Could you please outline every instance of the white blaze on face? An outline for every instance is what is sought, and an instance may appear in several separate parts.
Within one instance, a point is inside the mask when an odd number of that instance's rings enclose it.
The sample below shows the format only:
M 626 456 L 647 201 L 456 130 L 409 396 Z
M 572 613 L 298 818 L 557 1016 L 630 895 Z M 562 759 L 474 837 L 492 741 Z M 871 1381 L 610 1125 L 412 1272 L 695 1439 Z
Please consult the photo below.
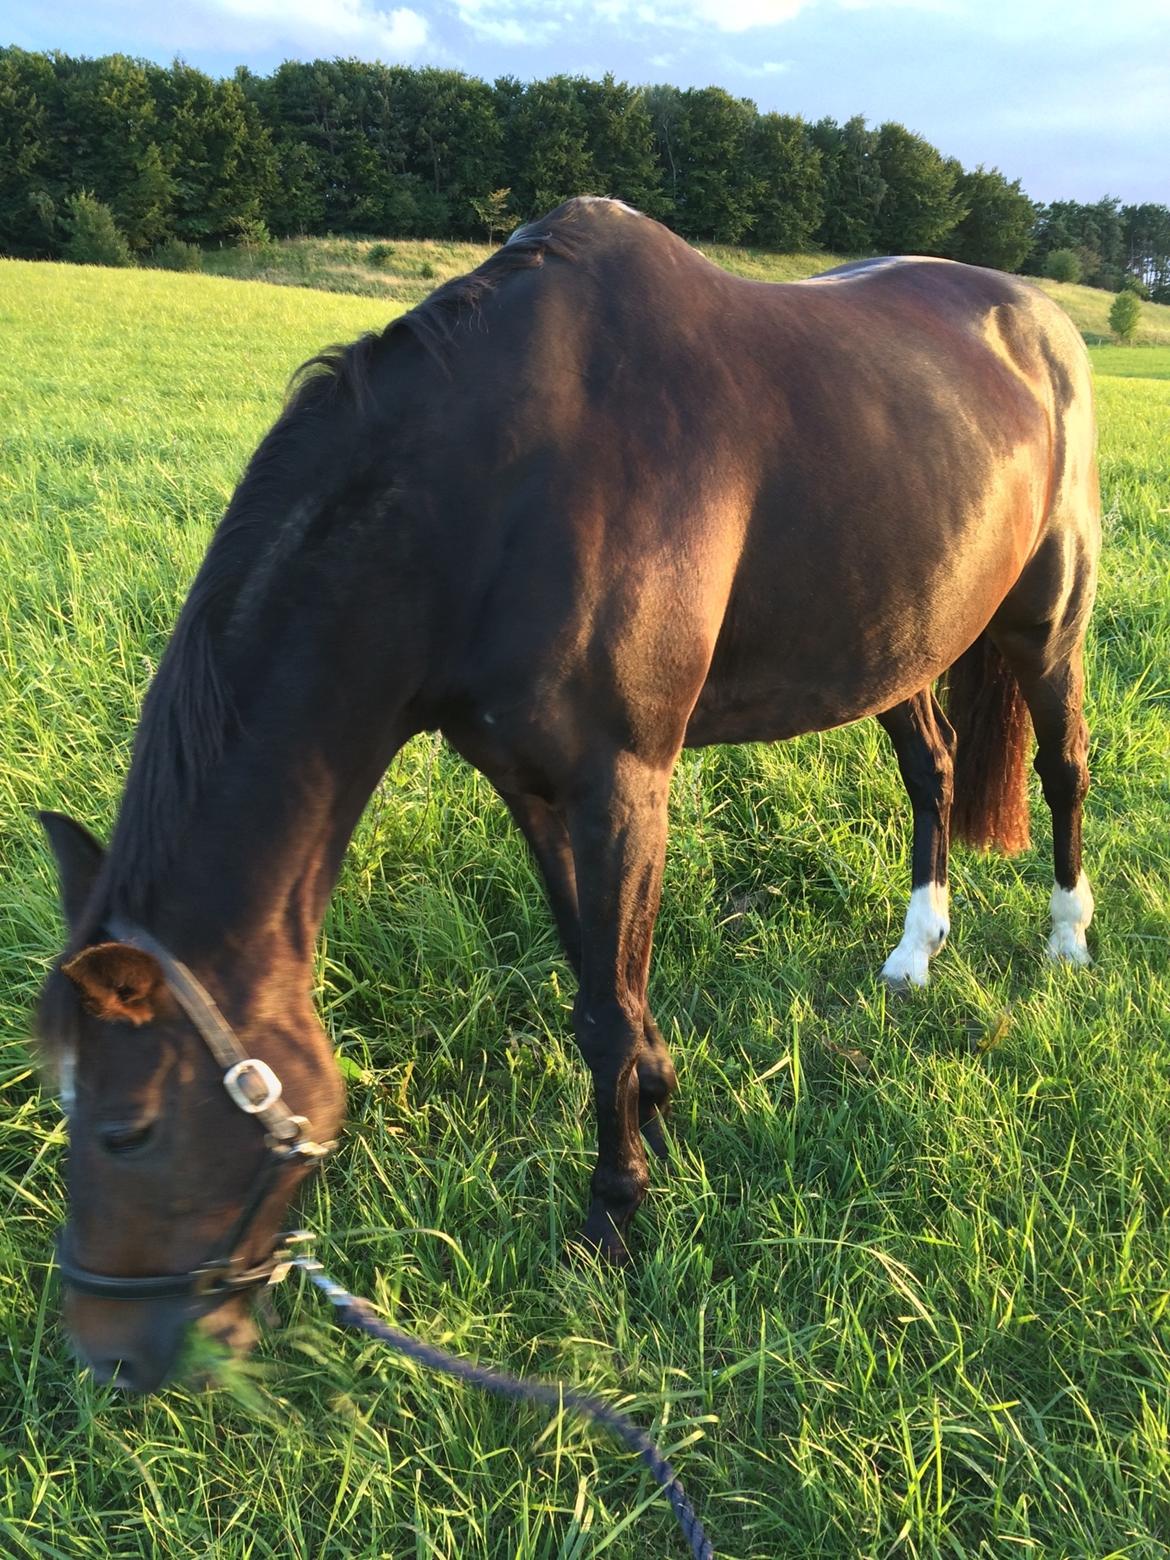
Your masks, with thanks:
M 929 960 L 939 951 L 949 932 L 948 889 L 946 885 L 932 883 L 912 890 L 901 941 L 885 962 L 881 973 L 884 980 L 893 985 L 909 984 L 919 986 L 927 985 Z
M 1085 934 L 1094 912 L 1094 900 L 1087 877 L 1082 870 L 1074 889 L 1068 890 L 1054 885 L 1050 903 L 1052 922 L 1052 929 L 1048 942 L 1049 957 L 1056 961 L 1066 961 L 1085 966 L 1091 963 Z

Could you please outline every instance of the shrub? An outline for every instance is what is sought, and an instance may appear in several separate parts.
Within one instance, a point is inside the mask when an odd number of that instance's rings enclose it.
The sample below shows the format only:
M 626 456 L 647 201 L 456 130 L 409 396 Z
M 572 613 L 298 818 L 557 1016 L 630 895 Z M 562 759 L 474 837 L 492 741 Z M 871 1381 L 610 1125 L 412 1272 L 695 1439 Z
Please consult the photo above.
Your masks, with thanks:
M 1070 249 L 1058 249 L 1050 252 L 1044 262 L 1044 275 L 1050 279 L 1060 282 L 1074 283 L 1080 280 L 1082 273 L 1081 261 L 1075 251 Z
M 202 270 L 203 262 L 203 254 L 198 246 L 175 238 L 170 238 L 158 246 L 151 252 L 148 263 L 151 267 L 180 272 L 197 272 Z
M 384 243 L 374 243 L 367 252 L 365 258 L 367 265 L 380 269 L 389 269 L 394 263 L 395 253 L 392 245 Z
M 1148 301 L 1150 297 L 1150 288 L 1140 277 L 1132 273 L 1127 273 L 1123 278 L 1117 290 L 1131 292 L 1141 299 Z
M 111 209 L 88 192 L 83 191 L 68 198 L 67 205 L 69 235 L 63 249 L 65 258 L 74 263 L 121 267 L 131 267 L 134 263 L 128 242 L 117 226 Z
M 1111 307 L 1109 317 L 1109 324 L 1119 341 L 1126 342 L 1132 339 L 1140 319 L 1141 309 L 1141 300 L 1133 291 L 1123 290 L 1117 294 Z
M 259 258 L 272 248 L 273 242 L 271 234 L 265 222 L 260 217 L 236 216 L 230 221 L 230 226 L 237 236 L 238 245 L 252 258 Z
M 434 265 L 429 259 L 425 259 L 418 265 L 418 274 L 421 279 L 433 279 L 436 275 L 436 270 Z

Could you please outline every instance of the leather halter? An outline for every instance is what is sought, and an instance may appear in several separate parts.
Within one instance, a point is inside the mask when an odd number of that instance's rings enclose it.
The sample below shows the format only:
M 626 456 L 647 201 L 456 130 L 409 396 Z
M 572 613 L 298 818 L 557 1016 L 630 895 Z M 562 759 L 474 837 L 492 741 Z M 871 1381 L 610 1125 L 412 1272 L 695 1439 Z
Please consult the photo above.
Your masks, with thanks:
M 74 1290 L 104 1298 L 134 1300 L 217 1297 L 280 1281 L 288 1270 L 293 1236 L 278 1235 L 267 1258 L 245 1269 L 235 1254 L 284 1167 L 304 1161 L 316 1168 L 337 1144 L 317 1142 L 310 1137 L 308 1119 L 293 1114 L 283 1102 L 281 1081 L 266 1062 L 248 1056 L 207 990 L 187 966 L 177 959 L 152 935 L 120 915 L 107 919 L 106 926 L 113 937 L 149 953 L 161 967 L 167 986 L 223 1070 L 223 1085 L 234 1106 L 255 1118 L 264 1131 L 266 1158 L 245 1205 L 227 1235 L 199 1266 L 184 1273 L 140 1276 L 106 1275 L 82 1267 L 69 1253 L 65 1228 L 57 1238 L 57 1263 L 65 1282 Z

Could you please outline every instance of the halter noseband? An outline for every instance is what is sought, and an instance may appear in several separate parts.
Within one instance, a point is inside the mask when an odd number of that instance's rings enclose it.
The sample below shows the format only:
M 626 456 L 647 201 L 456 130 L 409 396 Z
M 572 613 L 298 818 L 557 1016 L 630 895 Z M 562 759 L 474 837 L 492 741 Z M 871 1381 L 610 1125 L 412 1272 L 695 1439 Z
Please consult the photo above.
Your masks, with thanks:
M 57 1264 L 66 1283 L 77 1291 L 104 1298 L 135 1300 L 217 1297 L 280 1281 L 288 1271 L 294 1235 L 279 1235 L 265 1260 L 244 1269 L 235 1254 L 283 1168 L 302 1160 L 315 1168 L 336 1146 L 334 1142 L 319 1143 L 309 1136 L 309 1120 L 293 1114 L 283 1102 L 281 1081 L 266 1062 L 247 1055 L 209 993 L 189 968 L 146 931 L 119 915 L 105 922 L 112 936 L 150 954 L 161 967 L 167 986 L 223 1070 L 223 1086 L 235 1106 L 256 1119 L 265 1132 L 266 1161 L 239 1216 L 223 1240 L 200 1266 L 185 1273 L 128 1277 L 96 1273 L 79 1265 L 69 1254 L 64 1229 L 57 1239 Z

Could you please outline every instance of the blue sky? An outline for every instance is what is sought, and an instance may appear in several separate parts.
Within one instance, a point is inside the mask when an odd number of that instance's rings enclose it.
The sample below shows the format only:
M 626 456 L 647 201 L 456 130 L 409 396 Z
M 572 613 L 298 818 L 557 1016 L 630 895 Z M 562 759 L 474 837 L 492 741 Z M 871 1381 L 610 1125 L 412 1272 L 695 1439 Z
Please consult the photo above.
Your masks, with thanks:
M 615 75 L 631 82 L 669 81 L 681 86 L 718 84 L 767 108 L 805 115 L 900 120 L 967 165 L 998 166 L 1037 199 L 1118 197 L 1170 203 L 1170 0 L 1129 0 L 1115 7 L 1102 0 L 551 0 L 411 0 L 383 5 L 374 0 L 96 0 L 0 0 L 0 42 L 89 54 L 120 51 L 166 62 L 177 55 L 212 73 L 227 74 L 240 62 L 265 72 L 284 59 L 337 55 L 457 68 L 490 79 L 508 73 L 527 79 L 562 72 Z

